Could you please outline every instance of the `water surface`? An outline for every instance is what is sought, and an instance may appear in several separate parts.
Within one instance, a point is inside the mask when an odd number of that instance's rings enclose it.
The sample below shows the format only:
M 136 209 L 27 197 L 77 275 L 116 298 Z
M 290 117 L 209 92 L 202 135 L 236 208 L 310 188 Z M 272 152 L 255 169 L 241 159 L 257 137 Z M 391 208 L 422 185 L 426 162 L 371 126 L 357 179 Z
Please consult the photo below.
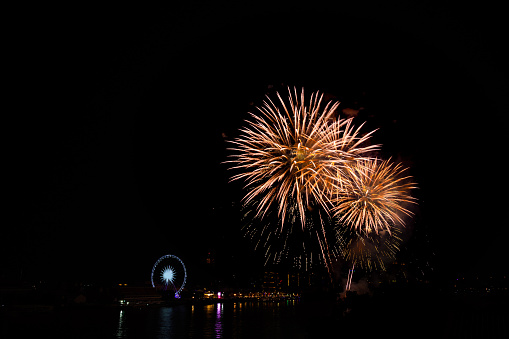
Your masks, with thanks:
M 125 339 L 132 338 L 157 339 L 172 338 L 307 338 L 309 331 L 315 332 L 309 325 L 309 321 L 305 320 L 307 311 L 294 301 L 284 301 L 280 302 L 231 302 L 206 304 L 134 308 L 130 307 L 65 309 L 41 313 L 10 314 L 2 326 L 1 338 L 44 338 L 48 337 L 75 338 L 114 338 Z

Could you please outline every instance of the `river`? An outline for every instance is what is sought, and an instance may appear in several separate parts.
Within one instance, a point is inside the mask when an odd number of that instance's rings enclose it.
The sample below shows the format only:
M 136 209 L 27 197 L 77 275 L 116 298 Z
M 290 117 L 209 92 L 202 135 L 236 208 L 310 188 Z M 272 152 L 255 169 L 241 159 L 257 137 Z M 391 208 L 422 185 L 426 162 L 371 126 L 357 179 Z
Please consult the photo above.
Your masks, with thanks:
M 74 308 L 43 312 L 11 314 L 2 326 L 2 338 L 107 338 L 129 339 L 134 338 L 150 339 L 183 338 L 307 338 L 322 331 L 321 323 L 326 319 L 330 321 L 330 307 L 302 307 L 297 301 L 251 302 L 220 302 L 209 304 L 187 304 L 167 307 L 163 306 L 137 308 L 133 307 L 97 308 Z

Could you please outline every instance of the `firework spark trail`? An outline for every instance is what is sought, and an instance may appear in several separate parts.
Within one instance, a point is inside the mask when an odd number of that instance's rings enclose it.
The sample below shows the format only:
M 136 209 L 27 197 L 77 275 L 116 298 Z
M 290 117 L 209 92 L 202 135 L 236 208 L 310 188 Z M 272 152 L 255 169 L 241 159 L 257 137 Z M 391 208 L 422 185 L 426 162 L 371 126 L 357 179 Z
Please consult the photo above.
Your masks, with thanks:
M 353 279 L 353 274 L 355 267 L 355 262 L 354 262 L 351 269 L 349 271 L 347 280 L 346 284 L 345 291 L 349 291 L 351 287 L 352 277 Z
M 372 270 L 376 268 L 385 269 L 385 262 L 394 260 L 401 244 L 402 240 L 400 236 L 402 232 L 400 228 L 396 227 L 391 227 L 391 232 L 385 230 L 381 231 L 377 234 L 373 232 L 369 234 L 365 233 L 360 233 L 346 227 L 338 226 L 336 236 L 339 239 L 342 256 L 345 260 L 351 262 L 353 266 L 357 264 L 363 269 L 368 270 Z
M 348 180 L 344 184 L 340 193 L 335 200 L 334 214 L 342 224 L 359 232 L 369 233 L 373 232 L 377 233 L 383 230 L 391 231 L 391 226 L 398 224 L 405 225 L 402 215 L 412 216 L 412 212 L 403 206 L 408 203 L 415 203 L 415 199 L 409 195 L 409 190 L 415 188 L 414 183 L 410 181 L 410 176 L 400 176 L 406 169 L 399 164 L 393 164 L 388 160 L 382 161 L 378 159 L 362 159 L 353 166 L 349 172 Z
M 247 121 L 248 127 L 241 129 L 242 136 L 230 142 L 236 146 L 230 149 L 237 152 L 231 162 L 237 165 L 231 168 L 241 169 L 245 172 L 233 176 L 231 180 L 245 179 L 248 192 L 244 198 L 244 204 L 257 200 L 257 218 L 263 218 L 272 205 L 276 205 L 282 221 L 281 228 L 284 224 L 291 196 L 296 203 L 302 227 L 305 227 L 306 209 L 319 204 L 328 214 L 331 207 L 331 196 L 343 182 L 351 164 L 367 158 L 368 153 L 378 149 L 378 145 L 364 145 L 373 132 L 361 135 L 360 128 L 355 129 L 352 124 L 352 119 L 333 118 L 339 103 L 328 103 L 321 109 L 323 95 L 312 93 L 308 105 L 305 105 L 305 97 L 303 88 L 299 97 L 295 88 L 293 92 L 289 89 L 289 106 L 278 93 L 279 108 L 268 96 L 262 107 L 257 107 L 261 115 L 250 114 L 253 120 Z
M 332 269 L 331 265 L 332 261 L 331 256 L 331 252 L 329 246 L 329 242 L 327 241 L 327 237 L 324 222 L 320 212 L 319 214 L 321 227 L 321 231 L 323 238 L 323 242 L 320 238 L 320 234 L 318 230 L 316 230 L 316 234 L 318 242 L 320 246 L 320 250 L 326 266 L 330 278 L 332 279 Z
M 243 216 L 243 222 L 242 233 L 253 242 L 255 246 L 255 250 L 259 249 L 265 256 L 265 264 L 270 264 L 293 263 L 293 267 L 306 267 L 299 265 L 299 258 L 303 259 L 307 262 L 312 257 L 322 259 L 326 261 L 330 260 L 330 256 L 319 255 L 318 257 L 313 254 L 328 253 L 329 245 L 329 241 L 334 241 L 334 229 L 329 229 L 326 227 L 332 224 L 328 220 L 324 220 L 323 224 L 319 224 L 320 220 L 319 215 L 321 212 L 317 209 L 312 212 L 306 211 L 308 215 L 305 228 L 297 227 L 287 227 L 290 225 L 300 225 L 298 218 L 298 212 L 296 207 L 290 207 L 288 213 L 289 218 L 286 227 L 280 228 L 281 221 L 276 209 L 269 210 L 262 221 L 258 220 L 252 221 L 256 212 L 250 204 L 243 208 L 247 211 Z M 293 206 L 296 204 L 292 201 L 289 206 Z M 337 257 L 340 253 L 334 253 Z M 325 232 L 331 232 L 326 235 Z
M 383 230 L 378 233 L 360 233 L 345 227 L 340 227 L 337 231 L 337 236 L 343 243 L 341 247 L 342 255 L 345 260 L 351 262 L 352 266 L 349 270 L 347 281 L 345 287 L 345 291 L 351 290 L 351 285 L 356 264 L 360 265 L 361 269 L 369 271 L 378 268 L 385 271 L 385 262 L 392 261 L 396 258 L 396 254 L 399 250 L 399 246 L 403 240 L 400 237 L 401 229 L 397 227 L 393 227 L 391 232 Z

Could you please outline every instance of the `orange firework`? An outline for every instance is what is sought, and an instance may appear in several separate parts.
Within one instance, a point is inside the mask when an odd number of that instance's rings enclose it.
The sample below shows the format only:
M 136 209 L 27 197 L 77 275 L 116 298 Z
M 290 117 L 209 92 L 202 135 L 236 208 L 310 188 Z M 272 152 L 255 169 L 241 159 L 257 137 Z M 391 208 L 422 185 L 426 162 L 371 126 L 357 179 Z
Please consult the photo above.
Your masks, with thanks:
M 251 113 L 252 121 L 247 121 L 248 127 L 241 129 L 242 135 L 233 141 L 235 154 L 232 161 L 243 172 L 233 176 L 231 180 L 246 179 L 248 191 L 244 199 L 245 204 L 256 204 L 256 217 L 262 218 L 271 207 L 276 207 L 283 226 L 290 204 L 295 204 L 303 229 L 305 226 L 306 210 L 320 205 L 328 213 L 331 207 L 331 196 L 342 186 L 351 167 L 366 157 L 369 152 L 377 149 L 378 145 L 367 145 L 366 141 L 370 138 L 372 132 L 362 135 L 358 132 L 362 126 L 356 129 L 352 124 L 352 119 L 341 119 L 334 116 L 339 103 L 328 102 L 322 109 L 323 94 L 312 93 L 307 104 L 303 88 L 299 96 L 294 87 L 293 92 L 288 87 L 289 97 L 286 103 L 277 92 L 278 102 L 274 103 L 268 96 L 262 107 L 257 107 L 259 115 Z
M 373 152 L 380 148 L 368 142 L 373 132 L 364 134 L 352 125 L 352 118 L 342 119 L 336 115 L 339 102 L 329 102 L 322 107 L 323 94 L 312 93 L 309 99 L 305 97 L 303 88 L 299 95 L 296 89 L 288 89 L 288 99 L 284 100 L 277 92 L 278 100 L 272 101 L 268 96 L 261 107 L 257 107 L 258 114 L 250 113 L 251 118 L 241 132 L 239 137 L 232 141 L 232 168 L 241 171 L 230 180 L 245 180 L 247 192 L 243 199 L 247 219 L 263 219 L 263 223 L 250 223 L 244 228 L 245 234 L 265 249 L 266 264 L 271 257 L 274 263 L 279 263 L 284 259 L 294 261 L 300 267 L 302 261 L 307 268 L 309 262 L 313 262 L 313 253 L 317 252 L 331 273 L 332 261 L 341 255 L 347 260 L 367 268 L 384 267 L 384 260 L 393 259 L 401 242 L 399 227 L 404 226 L 404 218 L 412 214 L 407 208 L 408 204 L 416 201 L 408 194 L 415 185 L 409 176 L 403 176 L 404 169 L 401 165 L 373 158 Z M 292 226 L 300 222 L 301 229 Z M 286 221 L 290 226 L 284 226 Z
M 399 164 L 394 164 L 387 160 L 383 161 L 376 159 L 363 159 L 354 164 L 349 173 L 349 179 L 337 196 L 333 210 L 340 223 L 361 233 L 368 234 L 372 232 L 378 233 L 383 230 L 390 232 L 393 225 L 404 225 L 403 215 L 413 215 L 405 206 L 409 203 L 415 203 L 415 199 L 409 195 L 409 190 L 415 188 L 410 176 L 403 177 L 402 174 L 406 169 Z

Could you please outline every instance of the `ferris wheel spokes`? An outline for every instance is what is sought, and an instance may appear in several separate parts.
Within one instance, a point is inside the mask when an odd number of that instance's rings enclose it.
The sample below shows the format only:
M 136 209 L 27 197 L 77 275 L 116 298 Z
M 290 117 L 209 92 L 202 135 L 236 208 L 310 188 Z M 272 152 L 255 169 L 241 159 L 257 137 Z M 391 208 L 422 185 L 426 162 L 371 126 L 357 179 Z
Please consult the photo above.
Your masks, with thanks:
M 169 291 L 173 291 L 176 298 L 180 298 L 180 294 L 185 284 L 187 278 L 187 274 L 185 266 L 181 259 L 173 255 L 165 255 L 157 260 L 152 269 L 151 280 L 153 287 L 160 290 Z

